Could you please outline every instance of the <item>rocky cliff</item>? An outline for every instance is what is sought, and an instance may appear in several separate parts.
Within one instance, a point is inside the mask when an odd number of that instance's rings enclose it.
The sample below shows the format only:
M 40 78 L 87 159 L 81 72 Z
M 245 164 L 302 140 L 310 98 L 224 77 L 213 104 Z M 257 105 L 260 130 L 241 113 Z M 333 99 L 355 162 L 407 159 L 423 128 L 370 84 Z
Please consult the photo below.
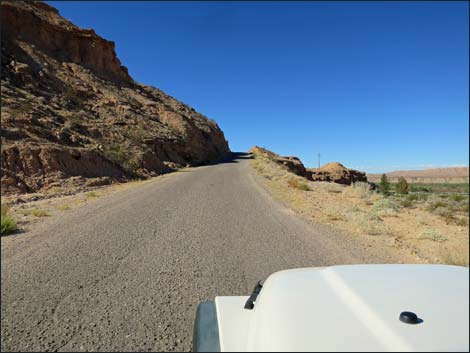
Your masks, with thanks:
M 69 185 L 71 180 L 79 184 L 94 185 L 120 180 L 158 175 L 180 167 L 203 164 L 215 161 L 230 151 L 223 133 L 216 123 L 156 88 L 137 83 L 130 77 L 126 68 L 122 66 L 114 50 L 114 43 L 99 37 L 93 30 L 81 29 L 60 16 L 56 9 L 42 2 L 1 2 L 2 37 L 1 58 L 2 70 L 1 153 L 2 193 L 32 192 L 53 186 Z

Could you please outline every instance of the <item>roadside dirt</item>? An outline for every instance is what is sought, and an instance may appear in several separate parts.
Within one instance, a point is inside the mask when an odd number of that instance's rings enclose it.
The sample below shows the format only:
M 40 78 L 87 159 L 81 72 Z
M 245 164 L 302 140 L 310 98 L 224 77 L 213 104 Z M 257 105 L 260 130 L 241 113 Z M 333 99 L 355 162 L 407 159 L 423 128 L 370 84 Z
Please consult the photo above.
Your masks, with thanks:
M 408 263 L 439 263 L 468 266 L 469 242 L 468 214 L 461 219 L 462 225 L 450 223 L 444 219 L 417 206 L 402 207 L 396 200 L 386 199 L 381 195 L 368 190 L 366 185 L 355 187 L 326 182 L 312 182 L 297 176 L 262 156 L 257 156 L 250 164 L 260 177 L 259 181 L 270 194 L 303 218 L 343 231 L 370 247 L 374 247 L 384 251 L 394 253 Z

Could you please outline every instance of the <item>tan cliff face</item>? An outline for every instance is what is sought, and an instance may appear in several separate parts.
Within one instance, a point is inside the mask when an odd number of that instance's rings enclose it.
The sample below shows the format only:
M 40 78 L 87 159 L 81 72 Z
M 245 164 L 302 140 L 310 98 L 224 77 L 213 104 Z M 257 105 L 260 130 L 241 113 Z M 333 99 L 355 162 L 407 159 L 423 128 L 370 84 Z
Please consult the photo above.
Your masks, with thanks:
M 116 80 L 132 81 L 126 68 L 122 66 L 114 50 L 114 43 L 101 38 L 91 29 L 81 29 L 70 22 L 61 17 L 56 9 L 44 3 L 31 1 L 18 4 L 11 2 L 2 3 L 1 19 L 2 23 L 2 38 L 16 38 L 33 46 L 50 56 L 55 56 L 58 60 L 76 63 L 92 70 L 97 73 Z
M 103 39 L 90 30 L 82 30 L 61 17 L 55 9 L 44 3 L 1 2 L 2 34 L 2 110 L 1 117 L 2 161 L 2 193 L 32 192 L 53 186 L 69 185 L 71 179 L 80 184 L 99 184 L 117 180 L 153 176 L 189 165 L 199 165 L 215 161 L 229 152 L 228 143 L 216 122 L 209 119 L 158 89 L 134 82 L 116 56 L 113 43 Z

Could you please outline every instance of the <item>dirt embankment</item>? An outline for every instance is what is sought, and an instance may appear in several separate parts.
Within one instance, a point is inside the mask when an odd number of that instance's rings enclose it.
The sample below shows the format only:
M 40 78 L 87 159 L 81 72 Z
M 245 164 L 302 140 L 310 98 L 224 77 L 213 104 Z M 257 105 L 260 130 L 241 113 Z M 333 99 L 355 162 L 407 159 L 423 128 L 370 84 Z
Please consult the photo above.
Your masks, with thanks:
M 389 251 L 397 253 L 405 262 L 440 263 L 468 266 L 469 260 L 469 222 L 468 196 L 456 194 L 440 195 L 432 193 L 424 194 L 394 195 L 387 197 L 371 189 L 370 184 L 363 182 L 356 182 L 350 185 L 346 185 L 329 181 L 310 181 L 287 168 L 273 159 L 271 154 L 253 148 L 254 159 L 251 164 L 260 176 L 261 183 L 272 195 L 303 217 L 344 231 L 379 251 Z
M 159 175 L 182 167 L 199 165 L 215 161 L 229 152 L 228 144 L 218 124 L 156 88 L 136 83 L 121 64 L 114 50 L 114 43 L 99 37 L 92 29 L 81 29 L 59 15 L 56 9 L 42 2 L 1 2 L 2 53 L 1 172 L 2 195 L 46 191 L 52 188 L 70 188 L 76 186 L 107 184 L 111 182 Z
M 339 162 L 334 162 L 326 164 L 318 168 L 306 168 L 298 157 L 292 156 L 281 156 L 264 148 L 255 145 L 249 152 L 256 155 L 260 155 L 284 167 L 291 172 L 312 181 L 323 181 L 332 182 L 349 185 L 355 182 L 367 182 L 366 174 L 363 172 L 347 168 Z

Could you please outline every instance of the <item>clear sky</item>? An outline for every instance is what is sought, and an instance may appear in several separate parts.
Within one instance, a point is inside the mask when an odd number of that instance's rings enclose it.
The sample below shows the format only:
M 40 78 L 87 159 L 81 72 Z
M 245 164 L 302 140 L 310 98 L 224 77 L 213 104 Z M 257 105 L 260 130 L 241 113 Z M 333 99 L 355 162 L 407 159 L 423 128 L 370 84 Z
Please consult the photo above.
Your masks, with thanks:
M 299 156 L 308 167 L 317 165 L 317 153 L 321 153 L 321 162 L 339 161 L 348 166 L 371 172 L 469 164 L 469 22 L 469 6 L 467 2 L 179 2 L 50 2 L 66 18 L 83 28 L 92 28 L 104 38 L 115 41 L 118 56 L 135 80 L 161 89 L 218 122 L 234 151 L 245 151 L 256 144 L 282 154 Z

